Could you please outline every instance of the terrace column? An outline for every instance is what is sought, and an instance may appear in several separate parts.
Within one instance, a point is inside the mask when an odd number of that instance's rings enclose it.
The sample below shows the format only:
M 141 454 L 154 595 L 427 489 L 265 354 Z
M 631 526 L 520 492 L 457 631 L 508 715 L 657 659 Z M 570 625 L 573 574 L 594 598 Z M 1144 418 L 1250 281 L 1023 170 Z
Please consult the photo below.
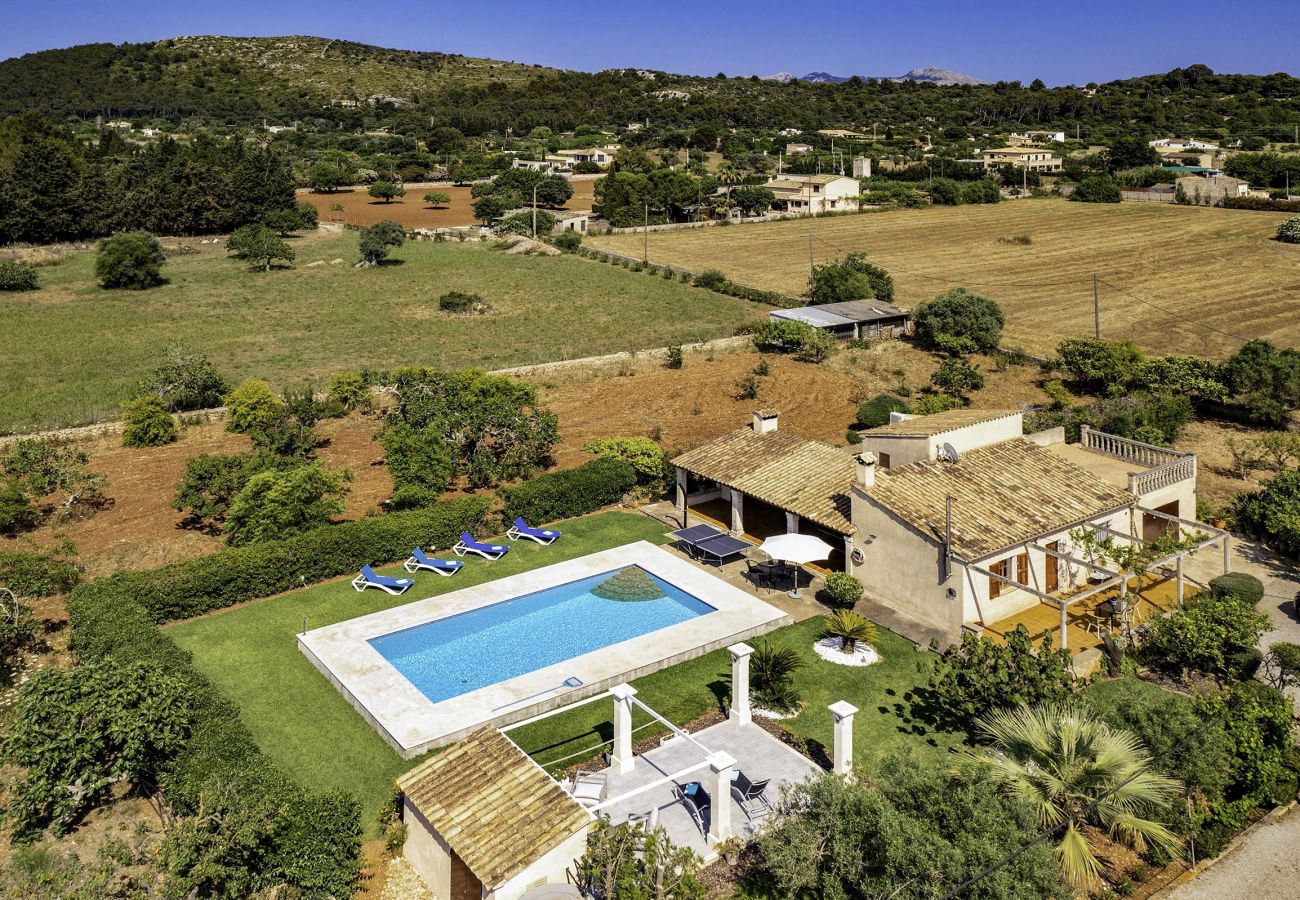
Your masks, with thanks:
M 833 772 L 838 775 L 847 777 L 851 772 L 853 755 L 853 728 L 854 716 L 860 710 L 846 701 L 841 700 L 828 706 L 833 716 L 834 722 L 833 757 Z
M 731 821 L 731 780 L 736 761 L 731 755 L 724 752 L 717 752 L 708 759 L 712 775 L 710 789 L 712 795 L 710 807 L 710 825 L 707 840 L 711 849 L 732 836 Z
M 785 511 L 786 529 L 786 533 L 799 533 L 799 516 L 789 511 Z
M 743 518 L 743 508 L 744 494 L 737 490 L 731 488 L 730 492 L 731 510 L 731 531 L 733 535 L 739 537 L 744 533 Z
M 676 478 L 676 488 L 675 501 L 681 527 L 685 529 L 688 506 L 688 487 L 687 483 L 688 473 L 683 468 L 676 468 L 675 472 Z
M 752 723 L 750 700 L 749 673 L 749 658 L 753 651 L 752 647 L 742 642 L 728 647 L 732 663 L 732 689 L 730 718 L 736 725 L 745 726 Z
M 632 699 L 637 693 L 636 689 L 625 682 L 612 688 L 610 692 L 615 699 L 614 718 L 614 735 L 611 766 L 619 774 L 629 774 L 633 769 L 635 764 L 632 749 Z
M 853 559 L 854 539 L 852 535 L 844 535 L 845 570 L 848 575 L 855 575 L 855 564 Z
M 1058 603 L 1060 615 L 1059 632 L 1059 643 L 1060 649 L 1068 649 L 1067 642 L 1068 608 L 1064 601 Z

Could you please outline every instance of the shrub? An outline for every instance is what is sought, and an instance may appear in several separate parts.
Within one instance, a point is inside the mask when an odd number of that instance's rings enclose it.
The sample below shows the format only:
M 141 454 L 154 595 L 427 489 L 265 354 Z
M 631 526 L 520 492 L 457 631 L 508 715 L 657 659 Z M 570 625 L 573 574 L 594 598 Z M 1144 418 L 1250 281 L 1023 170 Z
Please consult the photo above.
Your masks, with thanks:
M 1046 632 L 1039 648 L 1035 650 L 1028 632 L 1022 624 L 1008 635 L 1004 644 L 964 631 L 961 641 L 943 653 L 931 674 L 929 687 L 953 723 L 966 727 L 994 710 L 1015 706 L 1063 702 L 1073 693 L 1076 681 L 1071 668 L 1071 655 L 1067 649 L 1052 649 L 1051 631 Z
M 996 349 L 1000 341 L 1006 317 L 996 302 L 958 287 L 921 304 L 914 311 L 917 338 L 925 345 L 937 349 L 940 335 L 969 338 L 979 350 L 987 352 Z
M 295 257 L 295 250 L 271 228 L 260 224 L 243 225 L 228 237 L 226 248 L 235 258 L 250 262 L 253 268 L 261 268 L 268 273 L 277 259 L 291 264 Z M 290 219 L 296 222 L 296 217 L 291 211 L 285 211 Z
M 695 276 L 694 282 L 695 286 L 714 291 L 721 291 L 723 287 L 727 284 L 727 278 L 721 271 L 714 269 L 707 269 Z
M 98 250 L 94 274 L 104 289 L 145 289 L 163 283 L 161 268 L 166 259 L 157 240 L 150 232 L 137 232 L 116 234 L 103 241 Z
M 602 458 L 621 459 L 631 464 L 636 473 L 638 484 L 654 487 L 662 487 L 667 469 L 667 457 L 662 447 L 651 438 L 642 436 L 603 439 L 589 443 L 583 447 L 584 451 Z
M 840 608 L 824 616 L 825 626 L 825 634 L 830 637 L 838 638 L 841 643 L 841 650 L 847 653 L 854 652 L 858 643 L 873 644 L 878 640 L 878 632 L 874 623 L 852 609 Z
M 0 686 L 8 686 L 14 681 L 14 677 L 22 664 L 21 651 L 40 647 L 43 626 L 35 617 L 30 606 L 18 599 L 18 593 L 12 588 L 0 590 Z M 4 564 L 0 556 L 0 567 Z
M 1120 203 L 1123 198 L 1119 187 L 1114 180 L 1107 176 L 1101 175 L 1093 175 L 1082 179 L 1074 190 L 1070 194 L 1068 199 L 1072 201 L 1092 203 Z
M 677 370 L 683 368 L 684 362 L 684 354 L 681 345 L 674 344 L 669 346 L 666 351 L 664 364 L 665 368 Z
M 860 405 L 856 415 L 856 420 L 859 425 L 868 428 L 882 427 L 890 422 L 890 414 L 894 412 L 905 413 L 909 411 L 909 406 L 906 400 L 893 394 L 882 393 Z
M 0 535 L 13 536 L 35 528 L 41 519 L 40 511 L 15 480 L 0 481 Z
M 141 382 L 138 388 L 138 394 L 156 394 L 169 411 L 183 411 L 214 408 L 221 405 L 225 394 L 230 390 L 227 382 L 204 355 L 180 344 L 167 348 L 165 360 Z
M 872 264 L 861 253 L 851 253 L 838 261 L 820 266 L 815 266 L 809 279 L 808 294 L 812 303 L 818 304 L 872 298 L 891 303 L 894 296 L 893 279 L 886 270 Z
M 391 506 L 398 509 L 426 505 L 435 501 L 449 487 L 454 471 L 454 457 L 441 428 L 434 423 L 417 430 L 405 423 L 397 423 L 387 428 L 378 438 L 385 449 L 385 460 L 394 484 L 394 493 L 390 501 Z
M 947 358 L 942 361 L 939 367 L 931 376 L 931 383 L 940 391 L 963 400 L 968 399 L 971 393 L 984 387 L 985 383 L 983 375 L 979 371 L 964 360 L 955 358 Z
M 963 185 L 961 189 L 961 202 L 969 204 L 987 204 L 1000 202 L 1001 196 L 997 183 L 992 178 L 980 178 Z
M 328 400 L 346 411 L 363 410 L 369 409 L 373 403 L 371 391 L 361 373 L 345 372 L 335 374 L 331 379 L 328 391 Z
M 226 431 L 247 434 L 270 425 L 281 416 L 284 404 L 283 400 L 275 394 L 266 382 L 255 379 L 246 379 L 224 399 L 227 410 Z
M 188 738 L 192 719 L 189 688 L 183 678 L 140 663 L 122 665 L 89 663 L 70 670 L 46 667 L 19 691 L 13 723 L 0 742 L 2 756 L 25 770 L 10 796 L 7 813 L 15 824 L 17 837 L 30 839 L 46 826 L 60 834 L 86 809 L 106 797 L 115 783 L 152 781 Z
M 362 230 L 358 240 L 362 266 L 372 266 L 377 265 L 388 256 L 392 248 L 400 247 L 404 244 L 406 237 L 405 231 L 401 225 L 390 220 L 384 220 Z
M 160 446 L 173 442 L 177 439 L 177 427 L 175 421 L 165 408 L 162 400 L 155 395 L 147 395 L 123 403 L 123 446 L 136 448 Z
M 173 509 L 187 513 L 186 525 L 211 532 L 218 531 L 224 523 L 230 504 L 252 476 L 261 472 L 300 464 L 300 460 L 278 456 L 269 452 L 260 451 L 249 453 L 224 456 L 204 454 L 187 459 L 185 473 L 172 504 Z
M 61 552 L 53 550 L 0 550 L 0 585 L 4 585 L 22 597 L 41 597 L 68 592 L 80 582 L 81 570 L 76 564 L 64 558 Z
M 1300 469 L 1289 469 L 1270 479 L 1261 490 L 1239 494 L 1234 503 L 1233 509 L 1238 523 L 1245 531 L 1258 537 L 1279 552 L 1293 558 L 1300 557 L 1300 515 L 1296 514 L 1300 506 Z
M 24 261 L 8 260 L 0 260 L 0 291 L 23 291 L 34 290 L 39 287 L 38 275 L 35 266 Z
M 758 398 L 760 385 L 757 376 L 752 373 L 748 373 L 736 382 L 736 388 L 735 399 L 742 400 L 753 400 Z
M 927 392 L 918 397 L 912 404 L 911 412 L 917 415 L 931 415 L 959 407 L 963 405 L 963 400 L 947 394 L 938 392 Z
M 530 210 L 513 214 L 497 223 L 494 229 L 497 233 L 529 236 L 533 235 L 534 212 Z M 547 211 L 539 209 L 535 211 L 536 232 L 539 237 L 545 237 L 553 232 L 557 223 L 555 215 Z
M 1217 576 L 1209 581 L 1209 587 L 1212 594 L 1217 597 L 1236 597 L 1253 606 L 1261 601 L 1264 596 L 1264 586 L 1260 579 L 1247 573 L 1234 572 Z
M 1102 394 L 1115 395 L 1126 393 L 1138 385 L 1146 383 L 1145 375 L 1147 366 L 1146 356 L 1131 340 L 1109 341 L 1093 338 L 1075 338 L 1062 341 L 1058 346 L 1060 366 L 1080 388 Z
M 1254 649 L 1259 637 L 1271 627 L 1267 617 L 1254 612 L 1253 604 L 1236 596 L 1208 594 L 1189 600 L 1183 608 L 1145 623 L 1139 631 L 1140 656 L 1152 665 L 1185 676 L 1189 669 L 1224 676 L 1235 675 L 1229 663 L 1234 656 Z M 1245 662 L 1238 659 L 1238 667 Z
M 582 243 L 582 236 L 580 232 L 572 229 L 567 229 L 557 234 L 554 239 L 554 245 L 558 248 L 565 252 L 572 253 L 577 251 Z
M 468 312 L 472 311 L 477 307 L 485 306 L 484 302 L 478 294 L 469 294 L 458 291 L 450 291 L 440 296 L 438 303 L 441 310 L 456 313 Z
M 233 546 L 267 542 L 311 530 L 324 524 L 343 511 L 344 482 L 352 480 L 349 472 L 329 473 L 320 462 L 283 469 L 274 469 L 254 474 L 232 500 L 226 517 L 225 530 L 229 544 Z
M 608 817 L 599 817 L 588 833 L 585 853 L 574 865 L 582 882 L 602 886 L 602 896 L 615 897 L 641 896 L 649 885 L 654 885 L 654 896 L 666 900 L 704 900 L 709 892 L 699 875 L 704 863 L 691 848 L 674 845 L 661 825 L 651 829 L 641 822 L 614 825 Z
M 862 597 L 864 589 L 860 581 L 853 576 L 843 572 L 834 572 L 827 576 L 823 589 L 827 604 L 832 607 L 849 608 L 853 607 Z
M 1294 244 L 1300 244 L 1300 214 L 1290 218 L 1281 224 L 1277 230 L 1277 239 L 1282 242 Z M 0 271 L 0 285 L 3 285 L 4 280 L 2 271 Z
M 633 465 L 621 459 L 601 458 L 575 468 L 543 475 L 516 486 L 502 489 L 500 493 L 505 505 L 505 517 L 508 522 L 519 516 L 533 525 L 586 514 L 618 502 L 636 485 L 637 475 Z
M 793 682 L 793 675 L 805 665 L 797 650 L 791 647 L 773 645 L 768 639 L 756 642 L 750 661 L 750 670 L 752 679 L 754 699 L 764 707 L 778 711 L 793 711 L 799 707 L 800 695 Z
M 936 178 L 929 181 L 927 192 L 931 202 L 937 205 L 959 205 L 962 201 L 962 189 L 960 184 L 952 179 L 942 178 Z
M 67 509 L 77 504 L 96 505 L 103 499 L 102 490 L 106 482 L 106 476 L 88 470 L 89 455 L 74 445 L 59 442 L 50 438 L 27 438 L 13 442 L 0 456 L 0 478 L 5 478 L 30 499 L 44 499 L 58 493 L 63 493 L 62 506 Z
M 1281 692 L 1300 683 L 1300 646 L 1294 643 L 1280 641 L 1271 645 L 1264 660 L 1266 668 L 1266 679 L 1271 686 Z

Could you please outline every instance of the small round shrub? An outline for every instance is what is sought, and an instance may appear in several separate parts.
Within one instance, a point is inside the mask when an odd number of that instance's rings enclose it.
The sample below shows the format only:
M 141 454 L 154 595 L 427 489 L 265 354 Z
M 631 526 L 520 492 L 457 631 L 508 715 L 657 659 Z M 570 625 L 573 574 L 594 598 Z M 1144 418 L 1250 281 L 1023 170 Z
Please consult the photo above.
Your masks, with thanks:
M 116 234 L 101 242 L 96 260 L 95 275 L 103 288 L 141 290 L 163 283 L 161 268 L 166 259 L 160 245 L 152 234 L 142 231 Z
M 280 418 L 283 402 L 272 390 L 266 382 L 255 379 L 247 379 L 234 389 L 225 399 L 227 410 L 227 431 L 235 433 L 248 433 L 263 428 Z
M 555 246 L 565 252 L 576 252 L 582 244 L 582 237 L 579 232 L 572 230 L 565 230 L 556 235 L 554 242 Z
M 1249 602 L 1252 606 L 1262 600 L 1264 595 L 1264 587 L 1259 578 L 1246 573 L 1238 573 L 1234 572 L 1218 576 L 1210 580 L 1209 586 L 1213 595 L 1218 597 L 1233 596 Z
M 328 391 L 328 399 L 346 411 L 369 408 L 371 401 L 371 393 L 364 378 L 360 373 L 350 372 L 336 373 L 331 379 Z
M 888 393 L 882 393 L 871 399 L 861 404 L 857 412 L 856 420 L 859 425 L 868 428 L 880 427 L 889 423 L 891 413 L 896 412 L 906 413 L 909 409 L 909 405 L 906 400 L 896 395 Z
M 34 290 L 39 287 L 36 267 L 29 263 L 15 260 L 0 260 L 0 291 L 23 291 Z
M 1277 238 L 1280 242 L 1295 244 L 1300 244 L 1300 215 L 1289 218 L 1278 227 L 1277 234 Z
M 862 597 L 864 589 L 860 581 L 853 576 L 843 572 L 836 572 L 827 576 L 823 591 L 827 604 L 834 608 L 852 608 Z
M 31 501 L 16 483 L 0 483 L 0 535 L 13 536 L 35 528 L 41 517 L 40 511 Z
M 721 271 L 714 269 L 708 269 L 695 276 L 694 282 L 696 286 L 710 290 L 719 291 L 725 286 L 727 279 L 725 275 Z
M 160 446 L 174 442 L 177 438 L 177 425 L 158 396 L 152 394 L 136 398 L 123 404 L 124 427 L 123 432 L 123 446 L 133 448 Z
M 444 311 L 457 313 L 468 312 L 483 305 L 482 296 L 456 291 L 450 291 L 439 297 L 439 308 Z

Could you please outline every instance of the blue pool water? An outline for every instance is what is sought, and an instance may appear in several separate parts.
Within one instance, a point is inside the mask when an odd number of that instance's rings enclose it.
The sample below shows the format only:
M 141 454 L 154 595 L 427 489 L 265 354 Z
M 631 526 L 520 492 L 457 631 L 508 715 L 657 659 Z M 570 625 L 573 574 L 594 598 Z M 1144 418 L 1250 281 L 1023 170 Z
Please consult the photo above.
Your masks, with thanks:
M 604 599 L 591 593 L 591 589 L 614 573 L 607 572 L 371 639 L 367 642 L 432 702 L 438 702 L 716 611 L 706 603 L 647 572 L 667 596 L 654 600 L 627 602 Z

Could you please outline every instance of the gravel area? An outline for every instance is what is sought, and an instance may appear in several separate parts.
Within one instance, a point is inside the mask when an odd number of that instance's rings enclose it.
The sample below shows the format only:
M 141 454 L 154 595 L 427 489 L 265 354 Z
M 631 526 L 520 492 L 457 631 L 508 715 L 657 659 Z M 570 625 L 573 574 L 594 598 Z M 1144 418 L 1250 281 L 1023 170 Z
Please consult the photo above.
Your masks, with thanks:
M 1258 900 L 1289 900 L 1297 896 L 1297 886 L 1300 882 L 1300 856 L 1295 852 L 1300 845 L 1300 806 L 1293 806 L 1286 814 L 1261 824 L 1244 840 L 1212 866 L 1191 880 L 1176 886 L 1160 896 L 1169 900 L 1234 900 L 1238 898 Z

